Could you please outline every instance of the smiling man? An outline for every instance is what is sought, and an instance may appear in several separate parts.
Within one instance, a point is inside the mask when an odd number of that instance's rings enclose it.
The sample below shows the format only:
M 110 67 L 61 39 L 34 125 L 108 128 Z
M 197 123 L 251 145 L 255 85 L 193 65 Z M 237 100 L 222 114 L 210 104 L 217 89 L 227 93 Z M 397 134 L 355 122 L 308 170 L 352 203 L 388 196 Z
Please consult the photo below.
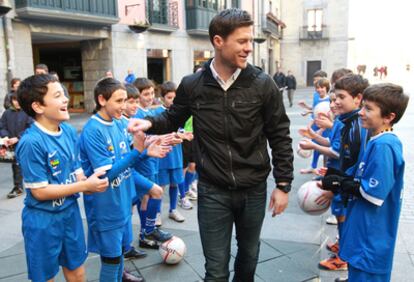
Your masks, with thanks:
M 215 50 L 215 58 L 207 62 L 202 70 L 183 79 L 177 90 L 177 95 L 170 109 L 157 117 L 149 117 L 144 120 L 135 120 L 130 123 L 130 131 L 148 130 L 152 133 L 169 132 L 178 128 L 192 115 L 194 128 L 194 155 L 199 175 L 198 194 L 198 215 L 200 234 L 206 262 L 206 270 L 205 281 L 228 281 L 231 239 L 233 224 L 235 225 L 238 250 L 234 268 L 235 270 L 234 281 L 253 281 L 258 259 L 260 233 L 266 209 L 266 180 L 271 169 L 267 148 L 267 141 L 272 149 L 273 173 L 277 184 L 271 195 L 269 208 L 274 216 L 283 212 L 288 205 L 288 194 L 293 176 L 293 156 L 289 128 L 290 122 L 283 107 L 282 96 L 272 78 L 259 69 L 246 62 L 252 50 L 253 32 L 253 22 L 248 12 L 238 9 L 228 9 L 221 12 L 212 19 L 209 28 L 209 36 Z

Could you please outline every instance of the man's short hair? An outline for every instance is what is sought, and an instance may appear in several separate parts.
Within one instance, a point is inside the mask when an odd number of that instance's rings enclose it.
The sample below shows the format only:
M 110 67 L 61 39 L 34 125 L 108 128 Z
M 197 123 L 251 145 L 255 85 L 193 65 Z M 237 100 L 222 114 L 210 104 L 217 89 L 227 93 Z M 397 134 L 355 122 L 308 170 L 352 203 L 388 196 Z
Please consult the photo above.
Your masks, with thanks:
M 322 70 L 320 70 L 316 71 L 313 75 L 313 78 L 318 77 L 325 78 L 327 77 L 327 73 L 326 72 Z
M 141 77 L 140 78 L 136 78 L 136 79 L 133 84 L 139 91 L 140 93 L 144 90 L 153 87 L 151 88 L 155 88 L 155 85 L 152 80 L 151 80 L 147 78 Z
M 137 99 L 139 96 L 139 90 L 132 84 L 125 84 L 125 86 L 127 93 L 127 99 L 134 98 L 132 99 Z
M 120 89 L 125 90 L 126 90 L 124 85 L 116 79 L 108 77 L 109 78 L 104 78 L 99 81 L 96 85 L 94 89 L 94 98 L 96 105 L 96 111 L 98 111 L 101 109 L 101 105 L 99 103 L 99 98 L 98 100 L 99 95 L 102 95 L 105 100 L 109 100 L 114 92 Z
M 175 83 L 171 81 L 165 81 L 160 87 L 160 94 L 163 98 L 167 93 L 172 92 L 176 92 L 176 88 L 177 88 Z
M 341 78 L 335 82 L 335 90 L 344 90 L 348 92 L 352 97 L 356 97 L 357 95 L 361 93 L 362 94 L 365 89 L 369 86 L 369 84 L 368 80 L 364 78 L 360 75 L 354 74 L 350 74 Z
M 34 75 L 27 78 L 22 81 L 17 91 L 17 98 L 20 105 L 24 112 L 28 115 L 34 118 L 36 117 L 36 112 L 33 110 L 32 105 L 35 102 L 37 102 L 44 106 L 44 97 L 47 93 L 48 89 L 48 84 L 52 82 L 57 82 L 57 80 L 54 76 L 47 74 L 41 74 L 39 75 Z
M 222 11 L 214 17 L 211 21 L 209 25 L 209 34 L 210 40 L 214 47 L 214 36 L 218 35 L 224 39 L 225 39 L 238 28 L 242 27 L 251 26 L 253 25 L 253 21 L 250 14 L 248 12 L 241 9 L 233 8 L 229 8 L 231 9 L 226 9 Z
M 38 69 L 44 70 L 47 74 L 49 71 L 48 66 L 45 64 L 38 64 L 35 66 L 35 70 Z
M 392 113 L 395 113 L 395 117 L 390 124 L 396 124 L 400 120 L 404 113 L 407 107 L 409 100 L 408 95 L 404 94 L 404 90 L 401 86 L 390 83 L 382 83 L 369 86 L 363 93 L 363 100 L 373 102 L 380 108 L 382 117 L 385 117 Z

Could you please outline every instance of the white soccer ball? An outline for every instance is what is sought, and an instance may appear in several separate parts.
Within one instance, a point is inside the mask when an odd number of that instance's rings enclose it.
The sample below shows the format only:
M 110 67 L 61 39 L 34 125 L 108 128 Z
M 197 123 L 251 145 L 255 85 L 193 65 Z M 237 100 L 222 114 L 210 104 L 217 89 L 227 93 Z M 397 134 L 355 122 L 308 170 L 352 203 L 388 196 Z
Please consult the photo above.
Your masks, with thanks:
M 312 215 L 318 215 L 322 214 L 327 211 L 331 203 L 329 202 L 323 205 L 318 205 L 315 201 L 324 191 L 317 186 L 317 181 L 308 181 L 302 185 L 298 191 L 297 196 L 298 202 L 301 209 L 306 213 Z
M 167 263 L 168 264 L 176 264 L 180 262 L 183 258 L 186 252 L 186 246 L 182 239 L 179 238 L 175 236 L 174 235 L 171 239 L 161 244 L 159 248 L 159 252 L 162 258 L 163 262 Z
M 326 101 L 325 102 L 321 102 L 317 104 L 313 110 L 314 115 L 315 117 L 318 116 L 319 113 L 327 114 L 327 116 L 330 112 L 330 103 Z
M 296 151 L 299 156 L 303 158 L 310 158 L 312 156 L 313 152 L 313 150 L 309 150 L 303 149 L 300 147 L 300 141 L 297 147 L 297 151 Z

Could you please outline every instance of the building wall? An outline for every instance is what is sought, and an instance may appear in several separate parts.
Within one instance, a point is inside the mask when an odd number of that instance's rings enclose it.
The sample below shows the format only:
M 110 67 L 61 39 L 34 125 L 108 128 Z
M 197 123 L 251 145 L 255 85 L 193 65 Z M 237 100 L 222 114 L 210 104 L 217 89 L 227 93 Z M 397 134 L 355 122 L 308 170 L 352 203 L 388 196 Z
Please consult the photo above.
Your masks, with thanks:
M 332 1 L 324 0 L 281 0 L 281 14 L 283 19 L 287 26 L 284 32 L 283 40 L 281 46 L 281 67 L 284 72 L 291 70 L 296 77 L 299 85 L 306 86 L 306 62 L 310 60 L 317 60 L 321 61 L 323 70 L 327 71 L 329 76 L 335 69 L 342 67 L 346 67 L 348 63 L 348 0 L 342 0 Z M 309 41 L 299 40 L 300 28 L 307 25 L 307 9 L 313 9 L 315 8 L 323 8 L 323 23 L 328 28 L 329 40 L 315 40 Z

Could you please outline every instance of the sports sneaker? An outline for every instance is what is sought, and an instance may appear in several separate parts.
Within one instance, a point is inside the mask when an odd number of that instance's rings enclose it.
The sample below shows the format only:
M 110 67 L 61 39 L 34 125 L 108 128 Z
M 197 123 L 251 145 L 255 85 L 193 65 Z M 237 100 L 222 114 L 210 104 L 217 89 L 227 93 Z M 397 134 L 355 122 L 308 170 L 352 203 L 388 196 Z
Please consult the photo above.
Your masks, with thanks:
M 193 192 L 197 192 L 198 190 L 197 184 L 198 186 L 198 180 L 194 180 L 191 184 L 190 186 L 190 190 L 195 191 Z
M 184 222 L 185 218 L 175 209 L 176 210 L 172 210 L 169 214 L 169 218 L 172 219 L 177 222 Z
M 339 252 L 339 242 L 337 241 L 334 243 L 328 243 L 326 246 L 327 249 L 332 252 L 338 254 Z
M 156 218 L 155 225 L 156 227 L 160 227 L 162 225 L 161 214 L 159 213 L 157 213 Z
M 143 248 L 154 249 L 158 249 L 159 247 L 159 245 L 157 241 L 153 240 L 150 240 L 145 238 L 143 239 L 139 239 L 139 247 Z
M 145 282 L 145 280 L 140 273 L 137 273 L 137 276 L 135 276 L 127 271 L 125 268 L 123 271 L 122 278 L 122 282 Z
M 155 228 L 150 234 L 145 233 L 145 239 L 158 241 L 160 242 L 164 242 L 170 240 L 173 236 L 172 234 L 166 231 L 164 231 L 158 228 Z
M 178 204 L 182 209 L 189 210 L 193 208 L 193 204 L 191 203 L 187 197 L 186 195 L 185 197 L 178 200 Z
M 196 201 L 197 199 L 197 192 L 194 191 L 190 189 L 186 194 L 186 198 L 187 198 L 192 201 Z
M 336 225 L 338 224 L 336 216 L 332 215 L 330 216 L 326 219 L 326 223 L 330 225 Z
M 347 263 L 339 258 L 337 255 L 332 255 L 330 258 L 323 260 L 319 263 L 319 266 L 327 270 L 336 271 L 345 271 L 349 268 L 347 268 Z
M 135 259 L 142 258 L 147 256 L 147 253 L 143 251 L 135 249 L 132 245 L 131 247 L 132 248 L 128 251 L 124 253 L 124 258 L 127 260 L 131 259 Z
M 10 199 L 15 198 L 22 195 L 23 193 L 23 189 L 18 187 L 14 187 L 7 195 L 7 198 Z
M 348 282 L 348 277 L 339 277 L 334 280 L 336 282 Z

